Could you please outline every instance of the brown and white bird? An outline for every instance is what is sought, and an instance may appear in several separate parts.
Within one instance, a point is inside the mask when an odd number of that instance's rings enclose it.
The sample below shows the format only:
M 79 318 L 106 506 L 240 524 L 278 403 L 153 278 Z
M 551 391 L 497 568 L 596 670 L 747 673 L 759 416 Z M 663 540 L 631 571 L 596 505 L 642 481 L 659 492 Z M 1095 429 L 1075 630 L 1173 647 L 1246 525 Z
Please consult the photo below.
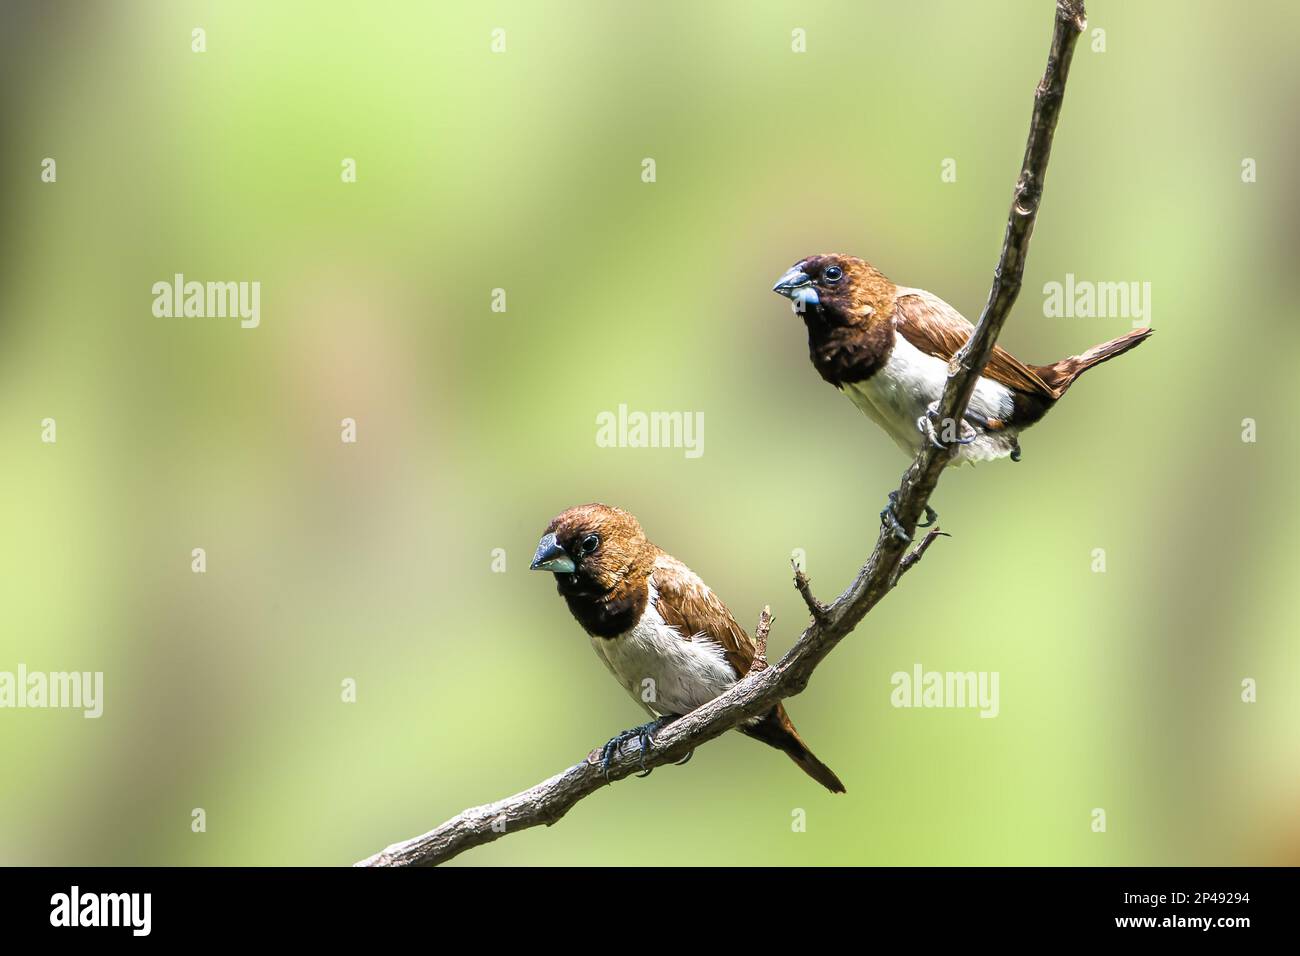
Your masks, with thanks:
M 1042 418 L 1085 371 L 1134 348 L 1153 333 L 1145 327 L 1075 355 L 1044 366 L 1027 365 L 997 346 L 977 383 L 960 429 L 939 430 L 938 404 L 947 380 L 949 364 L 974 327 L 950 304 L 924 290 L 897 286 L 869 263 L 857 257 L 829 254 L 808 257 L 795 264 L 775 284 L 774 291 L 790 299 L 807 326 L 811 362 L 823 379 L 841 391 L 911 457 L 927 440 L 937 445 L 956 445 L 950 465 L 1006 458 L 1020 460 L 1019 434 Z
M 606 770 L 613 754 L 624 741 L 637 739 L 643 755 L 659 728 L 722 694 L 749 672 L 756 651 L 749 635 L 739 626 L 723 602 L 687 566 L 648 541 L 636 517 L 624 510 L 595 503 L 574 507 L 555 517 L 545 529 L 530 568 L 554 573 L 557 588 L 577 621 L 588 634 L 593 648 L 620 684 L 656 719 L 613 737 L 603 750 Z M 797 733 L 781 703 L 772 710 L 737 727 L 743 733 L 785 752 L 802 770 L 833 793 L 846 791 L 837 776 L 813 755 Z

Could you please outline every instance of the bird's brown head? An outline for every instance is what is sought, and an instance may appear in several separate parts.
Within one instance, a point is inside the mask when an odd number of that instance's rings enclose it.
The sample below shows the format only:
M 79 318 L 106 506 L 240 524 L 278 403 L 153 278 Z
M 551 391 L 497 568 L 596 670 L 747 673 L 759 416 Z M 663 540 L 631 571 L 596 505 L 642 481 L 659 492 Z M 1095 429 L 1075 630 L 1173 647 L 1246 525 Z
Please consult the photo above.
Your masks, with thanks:
M 867 325 L 874 317 L 888 319 L 892 315 L 896 291 L 894 284 L 869 263 L 859 257 L 837 254 L 812 255 L 794 264 L 774 285 L 773 291 L 790 299 L 796 313 L 801 314 L 811 329 L 816 322 L 835 327 Z
M 551 520 L 538 546 L 529 569 L 553 572 L 559 591 L 566 599 L 573 614 L 589 632 L 609 636 L 627 629 L 640 617 L 648 598 L 648 581 L 656 550 L 647 540 L 638 520 L 630 513 L 608 505 L 593 503 L 572 507 Z
M 869 263 L 858 257 L 836 254 L 813 255 L 797 262 L 774 284 L 773 291 L 790 299 L 796 313 L 801 315 L 807 328 L 810 358 L 823 379 L 835 386 L 867 378 L 886 361 L 893 339 L 893 324 L 898 287 Z

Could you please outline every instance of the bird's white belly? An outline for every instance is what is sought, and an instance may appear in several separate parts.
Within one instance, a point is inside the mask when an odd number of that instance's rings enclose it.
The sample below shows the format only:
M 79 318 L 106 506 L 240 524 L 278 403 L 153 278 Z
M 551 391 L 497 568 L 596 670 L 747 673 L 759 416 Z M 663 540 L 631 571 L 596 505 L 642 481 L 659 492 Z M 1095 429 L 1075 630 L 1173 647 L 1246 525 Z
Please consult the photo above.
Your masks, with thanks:
M 895 344 L 885 365 L 867 380 L 843 385 L 842 389 L 852 402 L 887 433 L 909 457 L 914 455 L 927 439 L 917 426 L 917 421 L 932 403 L 940 399 L 947 380 L 947 363 L 918 349 L 900 335 L 895 334 Z M 1005 457 L 1014 449 L 1017 431 L 1011 429 L 989 433 L 977 427 L 977 438 L 969 444 L 960 446 L 953 463 L 957 464 Z M 1010 390 L 994 380 L 980 377 L 968 408 L 986 418 L 1006 419 L 1012 412 L 1012 395 Z
M 655 609 L 653 587 L 646 611 L 634 627 L 613 638 L 591 636 L 592 646 L 616 678 L 633 697 L 654 716 L 670 714 L 683 715 L 718 696 L 736 683 L 737 678 L 721 647 L 700 635 L 688 641 L 674 628 L 666 624 Z

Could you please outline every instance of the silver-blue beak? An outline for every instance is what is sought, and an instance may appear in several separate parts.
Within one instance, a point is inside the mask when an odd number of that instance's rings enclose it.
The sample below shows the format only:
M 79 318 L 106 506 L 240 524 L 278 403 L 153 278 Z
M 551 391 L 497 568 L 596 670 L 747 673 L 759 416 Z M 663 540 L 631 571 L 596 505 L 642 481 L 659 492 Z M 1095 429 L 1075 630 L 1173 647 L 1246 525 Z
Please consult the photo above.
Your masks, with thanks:
M 530 570 L 540 570 L 558 573 L 568 573 L 575 571 L 575 565 L 572 559 L 565 550 L 558 542 L 555 533 L 548 533 L 542 537 L 530 566 Z
M 808 306 L 820 304 L 818 294 L 809 276 L 796 266 L 791 269 L 780 278 L 773 287 L 773 291 L 790 299 L 798 311 Z

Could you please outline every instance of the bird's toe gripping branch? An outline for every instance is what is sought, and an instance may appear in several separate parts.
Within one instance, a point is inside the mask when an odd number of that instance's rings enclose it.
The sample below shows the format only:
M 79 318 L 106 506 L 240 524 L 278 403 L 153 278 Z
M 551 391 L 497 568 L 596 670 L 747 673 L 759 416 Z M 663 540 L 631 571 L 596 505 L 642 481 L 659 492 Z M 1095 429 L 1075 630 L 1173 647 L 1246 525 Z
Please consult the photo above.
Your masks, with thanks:
M 918 418 L 916 423 L 918 431 L 925 435 L 933 446 L 940 449 L 946 449 L 953 445 L 968 445 L 977 438 L 978 434 L 972 422 L 980 423 L 979 416 L 969 412 L 963 416 L 959 435 L 952 436 L 952 420 L 941 420 L 939 416 L 939 402 L 932 402 L 927 408 L 926 413 Z
M 898 490 L 889 492 L 888 503 L 880 513 L 882 526 L 889 528 L 897 539 L 907 544 L 912 540 L 899 521 L 895 510 L 898 500 Z M 917 526 L 922 528 L 934 525 L 938 519 L 938 513 L 926 503 L 924 507 L 924 521 L 918 521 Z
M 614 756 L 625 742 L 636 739 L 638 745 L 642 772 L 635 776 L 641 777 L 648 776 L 654 768 L 645 768 L 645 758 L 647 751 L 655 744 L 654 735 L 675 718 L 671 716 L 663 716 L 637 727 L 622 731 L 609 740 L 601 749 L 601 768 L 608 783 L 610 766 Z M 693 755 L 693 751 L 677 763 L 684 764 Z

